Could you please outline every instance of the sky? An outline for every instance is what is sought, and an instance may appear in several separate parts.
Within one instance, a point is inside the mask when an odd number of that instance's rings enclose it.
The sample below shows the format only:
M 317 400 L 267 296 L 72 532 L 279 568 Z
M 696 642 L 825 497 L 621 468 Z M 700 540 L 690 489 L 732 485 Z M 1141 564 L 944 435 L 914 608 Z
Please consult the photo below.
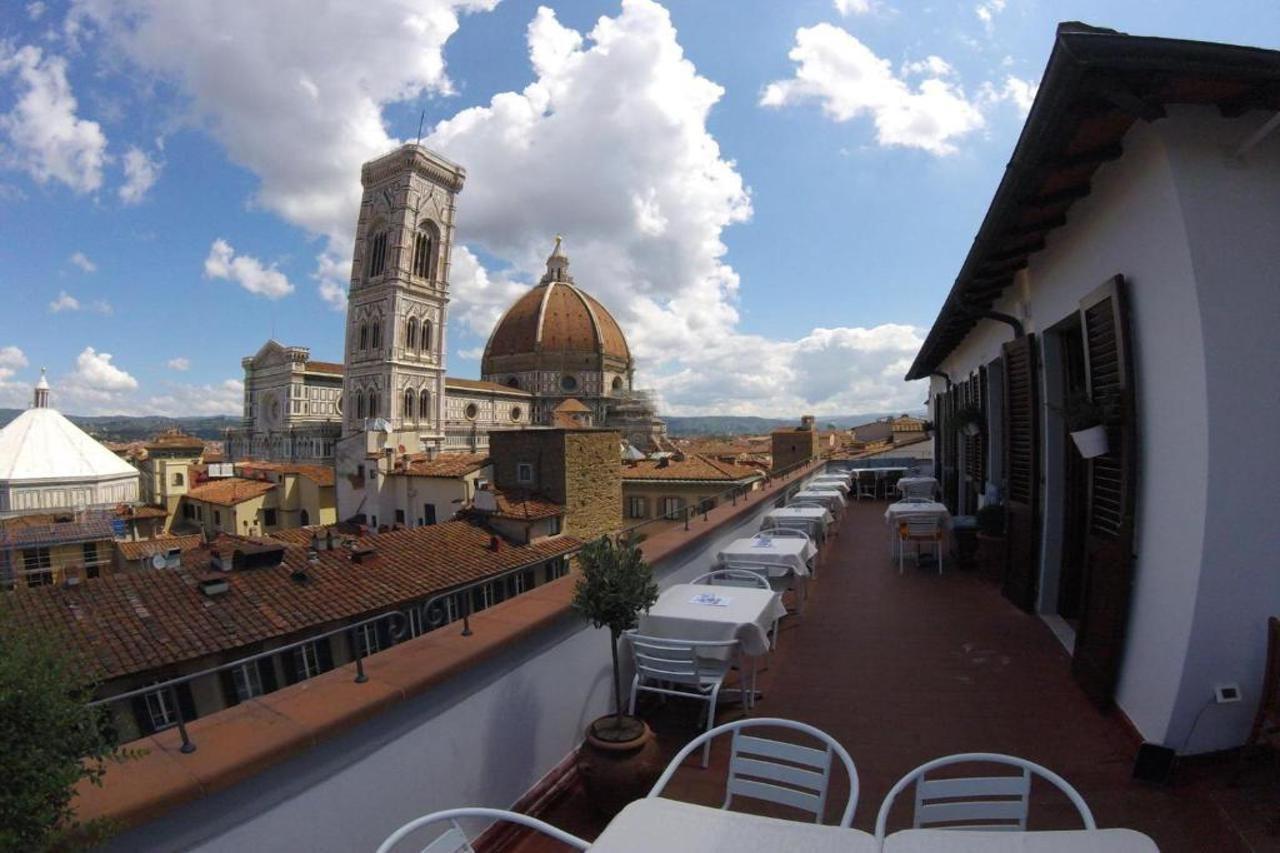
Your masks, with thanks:
M 76 414 L 239 414 L 243 359 L 269 339 L 310 348 L 313 359 L 340 361 L 361 163 L 416 137 L 469 172 L 458 206 L 446 345 L 450 375 L 477 378 L 483 345 L 500 313 L 540 276 L 556 235 L 562 233 L 577 283 L 607 305 L 623 326 L 637 360 L 637 385 L 656 390 L 666 414 L 828 415 L 921 408 L 925 388 L 901 380 L 962 264 L 1033 100 L 1059 21 L 1078 20 L 1127 32 L 1280 48 L 1280 4 L 1272 0 L 1057 0 L 665 0 L 576 0 L 547 5 L 517 0 L 0 0 L 0 406 L 26 406 L 41 368 L 47 368 L 55 407 Z

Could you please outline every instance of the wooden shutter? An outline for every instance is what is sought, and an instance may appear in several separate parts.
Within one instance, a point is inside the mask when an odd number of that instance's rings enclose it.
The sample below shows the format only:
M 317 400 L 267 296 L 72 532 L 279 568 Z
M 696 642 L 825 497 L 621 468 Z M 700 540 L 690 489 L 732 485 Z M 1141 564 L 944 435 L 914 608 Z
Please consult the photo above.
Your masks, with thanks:
M 1035 606 L 1038 572 L 1038 533 L 1039 461 L 1036 347 L 1034 335 L 1029 334 L 1004 344 L 1005 403 L 1003 424 L 1006 525 L 1006 562 L 1002 593 L 1020 608 L 1033 613 Z
M 1089 460 L 1086 547 L 1082 614 L 1074 648 L 1072 673 L 1090 698 L 1102 708 L 1111 705 L 1124 649 L 1133 578 L 1133 540 L 1137 455 L 1133 376 L 1124 280 L 1119 274 L 1080 302 L 1088 391 L 1092 399 L 1115 417 L 1108 425 L 1109 453 Z

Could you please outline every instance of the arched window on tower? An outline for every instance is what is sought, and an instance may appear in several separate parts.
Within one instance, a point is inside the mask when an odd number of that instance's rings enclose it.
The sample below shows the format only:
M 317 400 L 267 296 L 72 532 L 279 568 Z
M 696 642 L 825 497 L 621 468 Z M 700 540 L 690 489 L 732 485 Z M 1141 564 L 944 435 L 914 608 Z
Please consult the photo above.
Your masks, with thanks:
M 381 339 L 381 319 L 375 319 L 371 325 L 371 345 L 372 349 L 376 350 L 380 349 Z
M 406 389 L 404 393 L 402 415 L 405 420 L 409 420 L 413 418 L 416 407 L 416 395 L 413 389 Z
M 368 345 L 368 326 L 365 322 L 360 325 L 359 336 L 359 349 L 362 350 L 367 349 Z
M 420 342 L 422 351 L 429 353 L 432 348 L 433 324 L 428 320 L 424 320 L 422 324 L 421 331 Z
M 431 396 L 429 390 L 424 389 L 420 392 L 419 399 L 419 418 L 423 420 L 430 420 L 431 412 Z
M 369 401 L 368 405 L 370 418 L 376 418 L 380 416 L 380 402 L 378 393 L 375 391 L 370 391 L 369 396 Z
M 418 322 L 416 318 L 412 317 L 408 319 L 406 326 L 405 347 L 408 351 L 417 349 L 418 327 Z
M 363 420 L 366 416 L 366 403 L 363 391 L 356 391 L 356 409 L 355 413 L 358 420 Z
M 369 248 L 368 277 L 372 278 L 382 275 L 386 266 L 387 232 L 383 230 L 370 237 Z
M 434 224 L 430 222 L 424 222 L 415 234 L 414 243 L 414 252 L 412 274 L 417 277 L 429 280 L 433 278 L 434 262 L 434 254 L 437 246 L 436 231 Z

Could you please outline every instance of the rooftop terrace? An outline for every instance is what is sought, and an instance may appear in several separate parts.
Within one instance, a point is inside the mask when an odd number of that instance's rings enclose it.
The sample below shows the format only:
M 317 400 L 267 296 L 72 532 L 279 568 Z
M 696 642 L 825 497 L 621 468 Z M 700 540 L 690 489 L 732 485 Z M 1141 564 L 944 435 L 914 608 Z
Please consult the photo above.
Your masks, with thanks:
M 181 755 L 173 731 L 152 736 L 149 757 L 109 772 L 106 789 L 85 791 L 83 814 L 115 816 L 141 825 L 112 842 L 111 849 L 371 849 L 397 826 L 418 815 L 456 806 L 520 807 L 582 837 L 593 838 L 606 822 L 588 806 L 573 777 L 571 755 L 588 721 L 608 709 L 608 640 L 566 609 L 573 578 L 564 578 L 473 616 L 471 637 L 449 626 L 368 658 L 366 684 L 353 684 L 350 665 L 193 723 L 197 752 Z M 1103 827 L 1127 827 L 1147 833 L 1165 850 L 1280 850 L 1274 803 L 1278 781 L 1272 768 L 1251 769 L 1238 788 L 1226 786 L 1233 764 L 1201 759 L 1180 768 L 1171 787 L 1146 786 L 1129 778 L 1138 741 L 1121 717 L 1097 711 L 1070 679 L 1067 655 L 1044 623 L 1005 602 L 995 585 L 949 563 L 943 576 L 910 568 L 900 577 L 888 554 L 883 502 L 853 503 L 819 558 L 819 571 L 803 616 L 784 619 L 779 645 L 760 677 L 764 695 L 751 715 L 798 719 L 828 731 L 852 753 L 863 786 L 854 826 L 870 830 L 881 798 L 897 778 L 926 759 L 961 751 L 1002 751 L 1037 761 L 1062 774 L 1082 792 Z M 693 521 L 688 532 L 674 526 L 650 537 L 643 545 L 661 585 L 683 582 L 707 569 L 724 543 L 755 531 L 761 514 L 801 478 L 788 477 Z M 697 733 L 697 703 L 641 707 L 670 755 Z M 721 744 L 706 771 L 692 765 L 681 770 L 666 795 L 711 804 L 722 790 L 726 747 Z M 1032 802 L 1032 828 L 1074 827 L 1066 802 L 1038 791 Z M 845 780 L 837 778 L 829 819 L 834 821 Z M 725 703 L 721 722 L 743 715 L 738 704 Z M 528 838 L 516 841 L 521 850 L 554 849 Z

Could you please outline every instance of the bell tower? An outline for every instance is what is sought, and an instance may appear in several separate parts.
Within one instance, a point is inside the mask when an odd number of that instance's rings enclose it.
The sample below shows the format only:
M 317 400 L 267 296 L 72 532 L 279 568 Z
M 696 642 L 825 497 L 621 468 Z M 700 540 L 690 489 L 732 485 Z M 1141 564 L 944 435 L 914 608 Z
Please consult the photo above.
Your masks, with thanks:
M 383 435 L 377 445 L 413 452 L 443 446 L 446 313 L 456 197 L 465 182 L 465 169 L 418 144 L 407 144 L 362 166 L 363 193 L 357 227 L 349 291 L 344 354 L 343 435 L 366 431 Z

